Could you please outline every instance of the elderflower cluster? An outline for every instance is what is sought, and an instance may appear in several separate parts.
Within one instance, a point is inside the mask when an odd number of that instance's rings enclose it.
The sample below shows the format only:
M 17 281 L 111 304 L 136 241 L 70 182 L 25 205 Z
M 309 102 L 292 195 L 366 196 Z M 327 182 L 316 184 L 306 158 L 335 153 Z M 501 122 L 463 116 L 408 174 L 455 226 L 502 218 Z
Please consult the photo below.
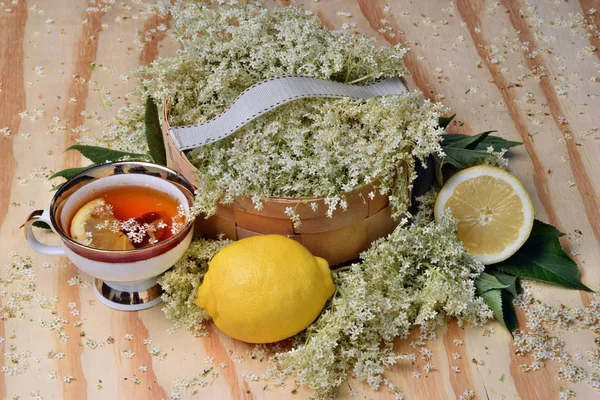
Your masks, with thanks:
M 147 153 L 148 147 L 145 135 L 145 126 L 144 121 L 145 111 L 143 105 L 137 104 L 127 104 L 119 109 L 115 117 L 107 122 L 107 126 L 108 130 L 102 132 L 98 143 L 106 147 L 127 152 L 136 153 Z
M 335 274 L 336 294 L 318 320 L 307 329 L 307 341 L 298 347 L 276 355 L 275 362 L 284 373 L 295 375 L 299 382 L 310 387 L 317 398 L 326 397 L 334 393 L 344 380 L 354 375 L 377 390 L 383 381 L 383 372 L 403 358 L 393 348 L 393 339 L 398 336 L 406 336 L 417 324 L 430 330 L 449 316 L 473 325 L 481 325 L 493 316 L 482 299 L 475 294 L 474 280 L 484 267 L 470 255 L 456 236 L 454 221 L 447 217 L 438 225 L 422 217 L 416 224 L 398 227 L 388 238 L 378 240 L 362 255 L 363 261 Z
M 417 92 L 407 95 L 394 95 L 366 100 L 323 98 L 298 100 L 280 107 L 247 124 L 230 137 L 187 153 L 188 158 L 196 167 L 203 189 L 197 193 L 193 213 L 215 214 L 218 203 L 230 204 L 236 196 L 250 197 L 258 210 L 262 207 L 262 200 L 271 197 L 324 197 L 330 217 L 336 208 L 346 209 L 346 195 L 362 184 L 373 184 L 381 194 L 388 195 L 396 216 L 408 210 L 408 187 L 416 177 L 413 169 L 415 157 L 422 159 L 431 154 L 442 155 L 438 118 L 447 111 L 443 105 L 426 101 Z M 318 18 L 295 6 L 265 8 L 261 1 L 237 2 L 183 5 L 178 3 L 168 9 L 173 21 L 170 33 L 183 47 L 174 57 L 156 59 L 151 65 L 140 67 L 135 74 L 142 80 L 135 92 L 141 99 L 152 96 L 160 106 L 167 99 L 170 109 L 170 122 L 172 126 L 203 123 L 222 113 L 244 90 L 260 81 L 284 75 L 301 75 L 353 84 L 366 84 L 385 77 L 405 75 L 406 71 L 402 62 L 406 49 L 399 47 L 377 47 L 370 38 L 342 31 L 332 31 L 322 26 Z M 143 136 L 143 114 L 140 106 L 127 105 L 119 114 L 104 137 L 107 143 L 118 136 L 123 150 L 142 152 L 146 147 L 138 144 Z M 297 225 L 301 222 L 295 212 L 288 215 Z M 395 179 L 406 174 L 409 179 Z
M 14 290 L 7 296 L 3 297 L 0 306 L 0 320 L 5 321 L 10 318 L 25 318 L 25 310 L 28 304 L 32 302 L 35 298 L 35 292 L 36 286 L 35 281 L 36 275 L 31 257 L 19 257 L 4 267 L 4 275 L 0 277 L 0 290 L 3 292 L 10 288 Z
M 207 332 L 202 322 L 211 319 L 207 312 L 194 303 L 196 292 L 202 281 L 204 276 L 208 269 L 208 263 L 217 252 L 232 241 L 222 240 L 195 239 L 191 244 L 183 257 L 168 271 L 158 280 L 164 292 L 162 296 L 163 304 L 163 310 L 167 318 L 175 322 L 176 326 L 183 326 L 187 328 L 196 336 L 206 336 Z
M 209 215 L 215 213 L 217 200 L 225 204 L 233 202 L 235 196 L 279 197 L 324 197 L 330 216 L 336 208 L 347 209 L 346 195 L 362 184 L 373 184 L 382 195 L 388 195 L 397 215 L 407 210 L 409 201 L 406 179 L 394 179 L 400 175 L 407 174 L 411 183 L 416 177 L 413 171 L 414 157 L 423 158 L 433 152 L 441 154 L 438 138 L 441 131 L 437 126 L 439 116 L 445 111 L 441 105 L 423 101 L 417 93 L 404 96 L 391 96 L 363 101 L 346 99 L 330 100 L 316 99 L 304 100 L 282 106 L 278 109 L 282 114 L 272 113 L 252 122 L 237 134 L 220 142 L 193 150 L 188 156 L 197 167 L 203 182 L 207 183 L 209 190 L 205 187 L 196 194 L 195 210 Z M 288 215 L 293 220 L 296 215 Z
M 588 331 L 597 336 L 600 332 L 600 327 L 597 323 L 600 319 L 600 304 L 595 297 L 588 307 L 578 308 L 571 308 L 563 306 L 553 306 L 533 297 L 529 286 L 530 282 L 525 281 L 523 293 L 518 296 L 513 303 L 526 314 L 526 324 L 527 330 L 520 330 L 515 333 L 514 338 L 515 353 L 520 356 L 530 355 L 533 360 L 530 364 L 524 363 L 519 365 L 523 372 L 535 371 L 545 367 L 546 361 L 558 362 L 560 366 L 557 376 L 560 381 L 573 382 L 583 382 L 600 392 L 600 341 L 596 336 L 595 345 L 585 349 L 587 356 L 587 366 L 584 367 L 583 355 L 579 354 L 572 355 L 565 347 L 565 342 L 561 336 L 562 333 Z M 567 392 L 560 398 L 568 398 L 575 394 Z
M 412 329 L 420 327 L 423 338 L 435 338 L 435 328 L 451 316 L 463 323 L 479 326 L 492 317 L 491 311 L 475 291 L 474 280 L 483 270 L 483 265 L 469 254 L 456 235 L 456 222 L 448 215 L 444 216 L 439 224 L 433 222 L 431 206 L 435 193 L 419 198 L 422 203 L 421 208 L 411 223 L 406 222 L 397 227 L 392 234 L 373 243 L 370 249 L 361 255 L 362 261 L 334 271 L 336 292 L 319 317 L 307 330 L 291 339 L 292 349 L 273 349 L 276 353 L 271 359 L 276 368 L 270 374 L 282 381 L 288 373 L 313 390 L 313 397 L 322 398 L 332 395 L 347 378 L 354 375 L 376 389 L 385 383 L 383 376 L 386 369 L 403 360 L 414 360 L 414 356 L 397 353 L 392 346 L 395 337 L 406 338 Z M 206 311 L 194 304 L 196 294 L 214 254 L 230 242 L 196 239 L 181 260 L 158 281 L 165 291 L 163 298 L 165 315 L 178 326 L 184 326 L 198 336 L 207 334 L 202 322 L 211 319 Z M 431 357 L 429 353 L 423 349 L 422 354 Z

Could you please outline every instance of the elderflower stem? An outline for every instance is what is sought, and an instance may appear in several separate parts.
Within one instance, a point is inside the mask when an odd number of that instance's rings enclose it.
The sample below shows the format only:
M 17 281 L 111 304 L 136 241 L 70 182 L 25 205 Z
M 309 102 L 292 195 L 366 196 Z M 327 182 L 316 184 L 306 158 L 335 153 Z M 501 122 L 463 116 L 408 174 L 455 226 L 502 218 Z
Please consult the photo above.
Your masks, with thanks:
M 369 79 L 373 77 L 374 75 L 375 74 L 371 74 L 364 76 L 360 78 L 354 80 L 350 82 L 347 82 L 347 84 L 351 84 L 350 85 L 358 83 Z
M 355 64 L 353 63 L 352 56 L 352 49 L 350 49 L 350 51 L 347 58 L 348 58 L 348 69 L 347 69 L 345 78 L 344 82 L 347 84 L 350 77 L 350 74 Z

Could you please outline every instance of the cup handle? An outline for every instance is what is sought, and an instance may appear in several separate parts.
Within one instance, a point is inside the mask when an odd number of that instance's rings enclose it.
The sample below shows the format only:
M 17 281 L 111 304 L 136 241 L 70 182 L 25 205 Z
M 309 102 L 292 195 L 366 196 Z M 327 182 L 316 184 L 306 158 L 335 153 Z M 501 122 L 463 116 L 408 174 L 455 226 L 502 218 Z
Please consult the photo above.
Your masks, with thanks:
M 64 256 L 65 254 L 64 249 L 60 246 L 53 246 L 44 244 L 38 241 L 33 232 L 33 223 L 37 221 L 44 222 L 52 227 L 48 212 L 45 210 L 36 210 L 30 214 L 25 224 L 25 237 L 27 242 L 32 249 L 41 254 L 57 256 Z

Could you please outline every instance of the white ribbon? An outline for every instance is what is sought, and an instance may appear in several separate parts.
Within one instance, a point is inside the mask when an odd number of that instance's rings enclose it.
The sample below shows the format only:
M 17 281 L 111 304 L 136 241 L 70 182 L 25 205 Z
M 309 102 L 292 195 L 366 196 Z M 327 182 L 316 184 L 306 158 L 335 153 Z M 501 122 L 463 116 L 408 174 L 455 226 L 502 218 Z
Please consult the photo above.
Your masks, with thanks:
M 346 97 L 356 99 L 365 99 L 393 94 L 406 94 L 408 90 L 402 79 L 396 77 L 384 79 L 369 85 L 349 85 L 332 81 L 300 76 L 282 76 L 260 82 L 252 86 L 241 93 L 228 109 L 210 121 L 198 125 L 171 127 L 169 132 L 174 143 L 180 151 L 191 149 L 220 140 L 232 134 L 247 123 L 269 111 L 281 105 L 300 98 L 327 97 Z

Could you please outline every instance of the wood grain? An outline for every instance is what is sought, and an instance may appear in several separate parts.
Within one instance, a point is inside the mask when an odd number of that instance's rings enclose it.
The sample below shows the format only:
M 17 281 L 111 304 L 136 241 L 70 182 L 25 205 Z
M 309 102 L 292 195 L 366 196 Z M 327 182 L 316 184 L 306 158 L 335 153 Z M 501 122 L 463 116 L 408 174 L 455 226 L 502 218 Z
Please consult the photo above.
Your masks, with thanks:
M 67 376 L 71 376 L 75 379 L 69 383 L 61 382 L 61 386 L 62 398 L 72 400 L 87 399 L 87 380 L 82 365 L 81 358 L 83 350 L 83 344 L 77 328 L 71 324 L 66 324 L 64 331 L 69 338 L 65 343 L 57 337 L 56 342 L 56 346 L 59 352 L 65 354 L 64 362 L 57 363 L 59 376 L 63 377 Z M 57 308 L 59 315 L 69 315 L 70 310 L 68 304 L 72 302 L 80 303 L 79 289 L 78 286 L 69 286 L 64 283 L 78 274 L 78 270 L 76 266 L 71 264 L 67 269 L 61 270 L 58 274 L 59 283 L 57 292 L 58 292 L 59 303 Z
M 589 14 L 589 10 L 596 9 L 599 7 L 597 0 L 578 0 L 582 10 L 588 21 L 592 23 L 587 27 L 589 34 L 590 32 L 589 39 L 590 45 L 595 46 L 595 54 L 600 58 L 600 17 L 600 13 L 597 12 L 592 15 Z
M 25 108 L 25 92 L 23 76 L 23 59 L 24 55 L 23 42 L 25 24 L 27 17 L 26 5 L 23 1 L 12 13 L 6 13 L 0 16 L 0 35 L 3 39 L 0 43 L 0 104 L 7 105 L 0 108 L 0 126 L 8 128 L 10 134 L 17 132 L 20 125 L 20 119 L 17 114 Z M 4 158 L 0 172 L 0 186 L 9 194 L 14 177 L 16 163 L 13 153 L 13 137 L 4 135 L 0 139 L 0 152 Z M 9 208 L 10 197 L 5 195 L 0 197 L 0 226 L 2 226 Z M 6 386 L 4 373 L 0 377 L 0 398 L 6 398 Z M 5 338 L 5 322 L 0 320 L 0 336 Z M 5 346 L 3 341 L 0 345 L 0 353 L 5 353 Z M 4 359 L 0 359 L 0 367 L 4 366 Z
M 566 141 L 570 162 L 570 166 L 579 192 L 585 206 L 586 216 L 589 221 L 600 221 L 600 201 L 576 145 L 572 140 Z M 535 39 L 533 34 L 520 14 L 521 5 L 518 0 L 505 0 L 501 3 L 506 7 L 510 20 L 513 26 L 519 33 L 519 37 L 521 41 L 531 43 L 528 51 L 532 53 L 536 51 Z M 548 78 L 542 78 L 539 83 L 549 107 L 550 113 L 555 123 L 559 129 L 565 124 L 558 119 L 565 115 L 555 89 Z M 545 63 L 538 58 L 525 57 L 526 63 L 530 68 L 547 69 Z M 593 224 L 592 227 L 596 240 L 600 245 L 600 224 Z
M 102 30 L 102 17 L 106 14 L 102 11 L 88 10 L 92 7 L 103 7 L 106 3 L 91 0 L 82 19 L 89 21 L 82 27 L 74 46 L 74 67 L 73 78 L 67 89 L 68 99 L 76 99 L 75 103 L 70 101 L 65 106 L 63 118 L 66 122 L 67 132 L 63 140 L 65 150 L 76 143 L 80 136 L 80 133 L 73 133 L 73 129 L 83 124 L 84 120 L 82 113 L 86 108 L 87 100 L 89 93 L 89 84 L 98 49 L 99 35 Z M 66 353 L 66 363 L 59 363 L 58 371 L 60 376 L 70 375 L 75 377 L 74 382 L 62 384 L 62 398 L 77 400 L 87 398 L 87 381 L 82 367 L 81 358 L 83 350 L 83 343 L 74 326 L 68 325 L 65 332 L 71 337 L 67 342 L 57 342 L 58 346 Z M 58 275 L 59 284 L 58 289 L 58 310 L 61 315 L 68 315 L 69 311 L 68 303 L 80 303 L 79 286 L 68 286 L 63 284 L 78 274 L 78 268 L 70 262 L 68 268 L 59 270 Z M 67 151 L 63 157 L 62 168 L 70 168 L 80 166 L 82 162 L 82 156 L 76 151 Z M 64 259 L 64 263 L 68 263 L 68 259 Z
M 460 328 L 455 320 L 449 320 L 447 330 L 443 337 L 443 341 L 450 372 L 450 380 L 454 393 L 458 397 L 465 391 L 476 387 L 475 381 L 473 376 L 470 363 L 477 360 L 470 357 L 465 347 L 456 345 L 454 340 L 460 340 L 464 342 L 465 338 L 464 330 Z M 487 391 L 484 384 L 484 390 L 487 397 Z M 453 366 L 459 369 L 455 371 L 452 368 Z M 460 358 L 456 358 L 457 353 Z
M 88 164 L 75 152 L 62 152 L 81 138 L 100 135 L 120 106 L 132 100 L 126 95 L 136 84 L 131 69 L 173 53 L 180 47 L 161 30 L 172 22 L 146 10 L 144 2 L 127 0 L 113 4 L 99 0 L 40 0 L 35 2 L 0 0 L 0 129 L 7 127 L 12 135 L 0 138 L 0 264 L 8 265 L 18 256 L 31 256 L 36 274 L 36 295 L 59 298 L 54 313 L 40 307 L 33 298 L 24 309 L 25 317 L 0 321 L 0 355 L 12 349 L 32 351 L 25 374 L 13 376 L 0 372 L 0 398 L 30 398 L 37 390 L 43 399 L 186 399 L 294 399 L 307 397 L 311 393 L 289 378 L 284 387 L 260 378 L 268 367 L 266 361 L 252 358 L 249 353 L 253 346 L 233 340 L 208 323 L 209 336 L 197 338 L 169 323 L 159 308 L 133 313 L 111 311 L 95 300 L 91 287 L 66 283 L 76 275 L 85 281 L 92 281 L 65 260 L 34 254 L 24 243 L 19 226 L 33 209 L 46 207 L 52 195 L 44 178 L 57 169 Z M 530 191 L 538 218 L 547 220 L 567 234 L 562 241 L 579 265 L 586 283 L 597 289 L 600 284 L 600 185 L 599 82 L 600 12 L 590 13 L 590 8 L 600 8 L 597 0 L 558 2 L 535 0 L 390 1 L 376 0 L 300 0 L 300 4 L 320 17 L 324 26 L 368 35 L 381 45 L 403 45 L 411 49 L 405 60 L 410 88 L 421 90 L 429 100 L 441 101 L 458 114 L 450 130 L 470 134 L 496 128 L 506 139 L 522 141 L 525 145 L 512 151 L 512 170 Z M 454 320 L 438 330 L 438 339 L 415 345 L 420 333 L 414 331 L 407 340 L 395 340 L 397 351 L 416 354 L 416 362 L 402 361 L 385 374 L 410 399 L 458 399 L 465 391 L 474 390 L 478 399 L 557 399 L 560 387 L 573 389 L 581 399 L 598 398 L 598 392 L 584 383 L 570 384 L 557 380 L 558 364 L 549 363 L 539 371 L 522 372 L 519 365 L 532 359 L 517 355 L 509 335 L 496 323 L 488 325 L 496 331 L 459 327 Z M 534 294 L 547 303 L 577 307 L 590 304 L 594 296 L 535 284 Z M 377 393 L 353 379 L 341 386 L 339 398 L 393 399 L 391 391 L 383 386 Z M 67 319 L 61 328 L 70 338 L 65 342 L 31 323 L 38 317 L 48 321 L 55 317 Z M 582 354 L 595 344 L 593 334 L 563 334 L 568 348 Z M 287 0 L 268 0 L 269 6 L 293 3 Z M 65 355 L 61 358 L 45 356 L 48 350 Z M 433 351 L 430 359 L 423 358 L 423 347 Z M 39 234 L 43 240 L 53 241 L 51 234 Z M 7 359 L 0 356 L 0 365 L 7 365 Z M 558 16 L 569 20 L 563 27 Z M 527 328 L 521 312 L 521 328 Z M 68 384 L 63 377 L 74 376 Z M 0 297 L 4 305 L 9 297 Z
M 139 60 L 139 65 L 144 65 L 152 62 L 157 58 L 159 49 L 159 44 L 166 36 L 166 31 L 156 29 L 163 24 L 166 27 L 170 27 L 171 23 L 170 17 L 163 17 L 156 15 L 151 15 L 146 21 L 144 25 L 144 33 L 149 36 L 150 40 L 146 42 L 144 47 L 140 53 Z
M 13 138 L 15 133 L 19 131 L 21 120 L 19 113 L 25 109 L 25 90 L 23 74 L 24 46 L 24 34 L 27 17 L 27 3 L 23 1 L 16 5 L 11 13 L 3 13 L 0 17 L 0 54 L 0 128 L 8 128 L 10 135 L 0 135 L 0 153 L 2 157 L 2 163 L 0 169 L 0 186 L 5 194 L 0 196 L 0 227 L 3 226 L 9 208 L 11 187 L 14 180 L 14 173 L 16 165 L 16 161 L 13 155 Z M 0 373 L 0 398 L 6 398 L 6 390 L 5 375 Z M 0 336 L 5 338 L 5 322 L 0 320 Z M 0 355 L 5 353 L 5 345 L 3 341 L 0 345 Z M 0 359 L 0 367 L 4 365 L 4 359 Z
M 482 33 L 476 31 L 475 28 L 481 25 L 479 14 L 483 9 L 483 3 L 475 0 L 462 0 L 457 2 L 458 9 L 461 16 L 466 23 L 480 57 L 484 62 L 498 89 L 501 93 L 510 114 L 512 120 L 519 134 L 533 165 L 535 187 L 536 187 L 538 194 L 550 223 L 560 229 L 562 229 L 554 206 L 551 200 L 550 190 L 546 174 L 546 168 L 540 160 L 533 146 L 532 139 L 528 134 L 528 130 L 523 120 L 521 111 L 517 106 L 515 102 L 515 97 L 511 90 L 511 85 L 490 61 L 491 57 L 484 48 L 487 44 Z
M 112 326 L 119 328 L 115 333 L 115 356 L 118 360 L 119 386 L 119 393 L 122 393 L 125 398 L 166 398 L 167 394 L 165 390 L 158 382 L 155 370 L 152 367 L 153 363 L 152 356 L 149 351 L 147 346 L 143 344 L 142 338 L 150 337 L 148 330 L 142 321 L 139 317 L 138 312 L 124 313 L 113 312 L 111 320 Z M 135 360 L 127 359 L 123 356 L 123 352 L 129 350 L 136 354 Z M 133 333 L 134 331 L 138 340 L 129 340 L 125 339 L 125 335 Z M 135 376 L 145 379 L 139 384 L 132 384 L 131 382 Z M 148 371 L 144 373 L 137 368 L 141 365 L 148 367 Z
M 23 0 L 9 13 L 3 13 L 0 17 L 0 66 L 0 105 L 0 127 L 10 129 L 0 137 L 0 152 L 3 156 L 3 163 L 0 172 L 0 186 L 9 193 L 13 178 L 16 163 L 13 154 L 13 137 L 19 130 L 21 119 L 18 114 L 25 109 L 25 91 L 23 73 L 24 48 L 23 47 L 24 31 L 27 18 L 27 4 Z M 10 198 L 6 196 L 0 196 L 0 226 L 2 225 L 9 207 Z

